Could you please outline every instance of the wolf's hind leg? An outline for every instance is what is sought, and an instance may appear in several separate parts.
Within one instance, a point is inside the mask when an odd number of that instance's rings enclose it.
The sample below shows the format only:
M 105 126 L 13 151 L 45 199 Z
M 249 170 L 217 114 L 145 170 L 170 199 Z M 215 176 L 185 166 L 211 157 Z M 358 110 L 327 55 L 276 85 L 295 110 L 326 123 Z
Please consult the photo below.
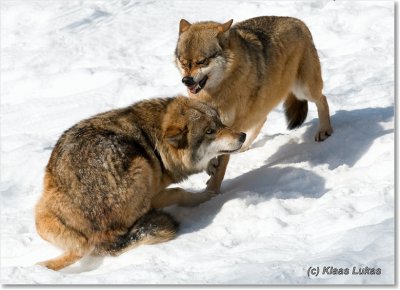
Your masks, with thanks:
M 319 129 L 315 136 L 315 141 L 319 142 L 324 140 L 330 136 L 333 132 L 333 130 L 331 126 L 330 119 L 329 108 L 325 95 L 321 95 L 320 99 L 319 100 L 315 102 L 317 107 L 320 124 Z
M 36 212 L 36 227 L 39 234 L 42 238 L 62 248 L 66 251 L 63 255 L 53 259 L 38 263 L 38 264 L 53 270 L 59 270 L 72 264 L 82 258 L 85 254 L 90 253 L 90 246 L 87 238 L 84 234 L 73 228 L 68 226 L 63 219 L 50 211 L 44 209 L 39 205 Z
M 313 44 L 304 56 L 300 63 L 298 77 L 295 84 L 296 92 L 294 92 L 297 98 L 313 102 L 317 107 L 320 125 L 315 137 L 315 141 L 320 142 L 328 138 L 333 132 L 330 120 L 329 106 L 325 95 L 322 94 L 323 82 L 321 74 L 320 64 L 317 52 Z

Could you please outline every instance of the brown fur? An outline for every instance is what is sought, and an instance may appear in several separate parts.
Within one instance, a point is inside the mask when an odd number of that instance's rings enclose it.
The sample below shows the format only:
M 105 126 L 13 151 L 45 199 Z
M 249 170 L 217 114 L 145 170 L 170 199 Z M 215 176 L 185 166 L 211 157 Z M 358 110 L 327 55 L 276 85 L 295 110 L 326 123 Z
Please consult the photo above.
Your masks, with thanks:
M 165 189 L 170 184 L 182 181 L 190 175 L 205 169 L 209 160 L 218 155 L 221 150 L 239 150 L 243 142 L 243 134 L 234 132 L 222 124 L 215 109 L 203 103 L 182 97 L 142 101 L 129 107 L 100 114 L 80 122 L 62 134 L 53 150 L 45 172 L 43 194 L 36 208 L 36 228 L 41 237 L 65 250 L 63 256 L 39 264 L 54 270 L 62 269 L 89 254 L 98 255 L 117 255 L 141 244 L 151 244 L 171 240 L 176 234 L 178 225 L 171 216 L 157 209 L 173 204 L 188 206 L 194 206 L 211 198 L 213 193 L 207 192 L 193 194 L 178 188 Z
M 246 150 L 258 135 L 270 111 L 283 101 L 289 129 L 296 128 L 305 120 L 307 113 L 307 101 L 315 102 L 320 120 L 320 126 L 315 136 L 315 141 L 322 141 L 332 134 L 332 128 L 330 124 L 329 108 L 325 97 L 322 93 L 323 84 L 319 59 L 310 32 L 304 23 L 298 19 L 287 17 L 269 17 L 265 16 L 249 19 L 231 26 L 231 20 L 223 24 L 209 21 L 191 24 L 185 20 L 180 20 L 179 37 L 175 53 L 177 65 L 184 77 L 192 77 L 194 82 L 185 82 L 189 89 L 189 96 L 207 102 L 217 108 L 224 123 L 237 130 L 246 132 L 248 136 L 242 150 Z M 223 156 L 218 158 L 216 173 L 209 181 L 207 189 L 215 191 L 219 191 L 229 157 Z

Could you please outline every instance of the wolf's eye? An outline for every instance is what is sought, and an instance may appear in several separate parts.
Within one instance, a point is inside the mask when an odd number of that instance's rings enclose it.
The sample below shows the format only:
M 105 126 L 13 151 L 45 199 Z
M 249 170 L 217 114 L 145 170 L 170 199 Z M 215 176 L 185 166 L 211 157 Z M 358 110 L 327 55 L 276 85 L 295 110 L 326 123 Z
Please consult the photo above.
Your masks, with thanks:
M 206 134 L 211 134 L 215 133 L 215 130 L 210 128 L 206 130 Z
M 217 52 L 213 53 L 210 57 L 209 55 L 209 58 L 216 58 L 217 57 L 219 53 Z
M 206 63 L 207 59 L 206 58 L 199 61 L 196 62 L 197 65 L 201 65 Z

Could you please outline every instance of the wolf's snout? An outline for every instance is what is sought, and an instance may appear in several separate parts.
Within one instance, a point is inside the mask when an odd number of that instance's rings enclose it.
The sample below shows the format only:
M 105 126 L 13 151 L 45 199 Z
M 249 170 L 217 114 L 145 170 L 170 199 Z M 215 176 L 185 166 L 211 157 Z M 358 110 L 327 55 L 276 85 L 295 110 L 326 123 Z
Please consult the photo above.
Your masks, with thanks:
M 183 77 L 182 82 L 187 86 L 193 86 L 195 83 L 194 79 L 192 78 L 194 77 Z
M 246 139 L 246 133 L 242 133 L 244 132 L 240 133 L 239 140 L 241 143 L 244 143 Z

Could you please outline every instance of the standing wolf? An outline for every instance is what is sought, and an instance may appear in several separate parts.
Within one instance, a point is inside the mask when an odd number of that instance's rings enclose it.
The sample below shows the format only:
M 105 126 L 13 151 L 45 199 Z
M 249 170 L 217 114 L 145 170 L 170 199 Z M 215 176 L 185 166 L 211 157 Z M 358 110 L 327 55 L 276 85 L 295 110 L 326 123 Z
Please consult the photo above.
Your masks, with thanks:
M 54 270 L 62 269 L 89 254 L 102 255 L 116 255 L 141 244 L 151 244 L 170 240 L 176 235 L 177 223 L 166 213 L 155 209 L 174 204 L 193 206 L 212 198 L 212 194 L 208 192 L 193 194 L 178 188 L 166 188 L 169 184 L 178 182 L 186 178 L 191 174 L 204 170 L 210 159 L 224 153 L 231 153 L 240 149 L 246 137 L 245 133 L 235 132 L 222 124 L 215 109 L 203 103 L 183 97 L 146 100 L 125 108 L 106 112 L 80 122 L 62 134 L 52 153 L 45 172 L 43 194 L 36 207 L 36 228 L 41 237 L 65 250 L 64 254 L 57 258 L 42 262 L 41 265 Z
M 308 110 L 308 101 L 314 102 L 317 107 L 320 125 L 315 137 L 315 141 L 323 141 L 332 134 L 328 104 L 326 98 L 322 93 L 323 84 L 319 59 L 310 32 L 304 23 L 298 19 L 287 17 L 265 17 L 254 18 L 238 23 L 231 27 L 233 19 L 223 24 L 209 21 L 191 24 L 183 18 L 180 22 L 179 37 L 175 53 L 177 65 L 183 76 L 182 82 L 188 87 L 189 96 L 209 103 L 218 109 L 223 123 L 237 130 L 245 132 L 248 136 L 242 150 L 247 150 L 257 136 L 266 120 L 268 113 L 283 100 L 289 130 L 298 127 L 305 121 Z M 211 162 L 209 168 L 210 178 L 206 190 L 218 192 L 229 160 L 229 155 L 221 155 L 216 162 Z

